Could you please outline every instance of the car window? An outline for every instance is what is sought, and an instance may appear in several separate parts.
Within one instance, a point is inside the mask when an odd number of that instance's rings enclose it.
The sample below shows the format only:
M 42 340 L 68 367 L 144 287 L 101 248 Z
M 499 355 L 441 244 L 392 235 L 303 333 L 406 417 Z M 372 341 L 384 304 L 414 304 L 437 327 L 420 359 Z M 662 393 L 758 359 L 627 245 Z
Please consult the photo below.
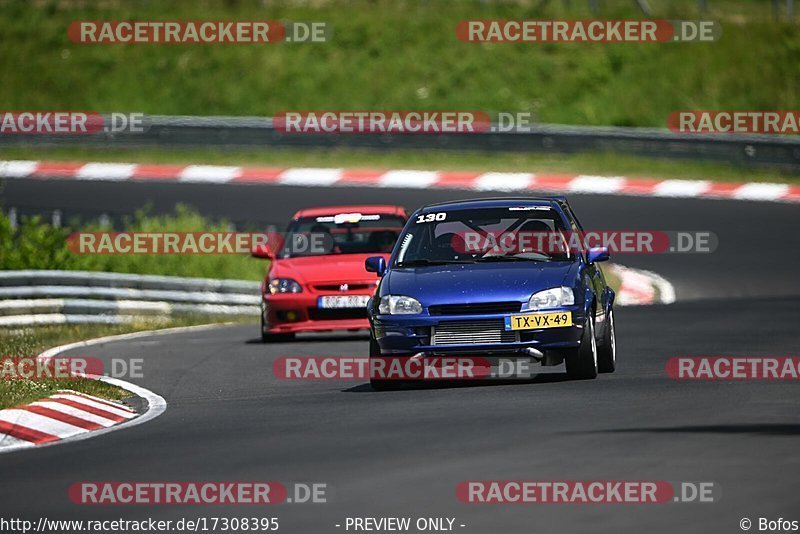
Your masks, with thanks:
M 331 215 L 301 218 L 292 222 L 287 230 L 285 244 L 279 257 L 285 258 L 294 257 L 339 254 L 390 253 L 406 221 L 397 215 L 375 214 L 360 214 L 356 217 L 346 213 L 351 217 Z
M 415 215 L 402 239 L 395 265 L 410 264 L 424 262 L 472 262 L 515 258 L 520 260 L 551 261 L 571 260 L 572 255 L 564 239 L 568 229 L 558 212 L 546 206 L 537 207 L 497 208 L 444 211 Z

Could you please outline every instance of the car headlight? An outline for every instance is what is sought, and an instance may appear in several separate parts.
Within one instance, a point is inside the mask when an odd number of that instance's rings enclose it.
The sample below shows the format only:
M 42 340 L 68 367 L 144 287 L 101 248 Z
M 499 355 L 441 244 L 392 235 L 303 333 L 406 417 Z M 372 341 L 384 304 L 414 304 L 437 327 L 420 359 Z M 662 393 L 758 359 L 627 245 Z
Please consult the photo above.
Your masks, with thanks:
M 270 280 L 268 287 L 271 294 L 282 293 L 299 293 L 303 291 L 301 285 L 295 280 L 288 278 L 275 278 Z
M 422 312 L 422 306 L 416 299 L 406 296 L 388 295 L 381 298 L 378 309 L 379 313 L 392 315 L 399 314 L 418 314 Z
M 552 288 L 533 294 L 529 300 L 528 307 L 531 310 L 538 310 L 555 308 L 565 306 L 574 305 L 575 302 L 573 290 L 569 287 Z

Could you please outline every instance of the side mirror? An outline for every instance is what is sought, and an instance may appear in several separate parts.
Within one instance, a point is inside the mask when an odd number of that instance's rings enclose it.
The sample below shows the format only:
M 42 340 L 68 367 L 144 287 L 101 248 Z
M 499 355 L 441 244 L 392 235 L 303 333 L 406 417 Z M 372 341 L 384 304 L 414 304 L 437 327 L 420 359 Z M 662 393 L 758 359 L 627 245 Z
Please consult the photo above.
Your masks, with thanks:
M 386 270 L 386 261 L 384 257 L 380 256 L 374 256 L 366 259 L 365 262 L 365 269 L 369 272 L 375 272 L 378 276 L 382 276 Z
M 607 247 L 593 247 L 588 250 L 587 259 L 588 263 L 592 263 L 605 261 L 609 260 L 610 256 L 609 252 Z
M 251 255 L 256 258 L 267 259 L 273 259 L 274 255 L 270 245 L 266 244 L 262 245 L 258 245 L 253 247 L 251 251 Z
M 257 258 L 273 260 L 283 248 L 285 243 L 285 236 L 277 232 L 268 231 L 257 235 L 259 239 L 251 248 L 251 255 Z

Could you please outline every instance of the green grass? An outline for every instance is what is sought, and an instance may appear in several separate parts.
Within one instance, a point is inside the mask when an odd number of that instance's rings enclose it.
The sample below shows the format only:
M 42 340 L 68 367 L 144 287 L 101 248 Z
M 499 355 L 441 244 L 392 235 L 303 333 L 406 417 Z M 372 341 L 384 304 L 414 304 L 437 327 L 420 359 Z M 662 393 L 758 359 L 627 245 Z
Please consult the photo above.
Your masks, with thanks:
M 0 159 L 35 159 L 70 161 L 240 165 L 286 167 L 335 167 L 450 170 L 585 174 L 654 178 L 698 179 L 734 182 L 800 182 L 800 176 L 772 169 L 735 167 L 725 163 L 657 159 L 601 153 L 592 153 L 565 155 L 525 153 L 456 153 L 448 151 L 400 151 L 384 152 L 354 149 L 307 150 L 289 149 L 262 151 L 231 151 L 200 149 L 183 149 L 105 150 L 85 148 L 57 148 L 44 150 L 29 148 L 0 148 Z
M 128 325 L 66 325 L 44 326 L 21 329 L 0 329 L 0 358 L 32 358 L 51 347 L 93 338 L 153 329 L 193 325 L 244 319 L 237 319 L 214 317 L 186 317 L 166 320 L 150 321 L 146 320 Z M 121 400 L 132 395 L 123 389 L 100 381 L 84 378 L 71 379 L 11 380 L 0 380 L 0 409 L 23 405 L 48 396 L 61 389 L 69 389 L 112 400 Z
M 585 44 L 581 43 L 463 43 L 455 37 L 455 25 L 462 19 L 591 18 L 586 1 L 573 1 L 569 10 L 564 2 L 449 0 L 320 0 L 305 3 L 294 0 L 162 1 L 154 2 L 99 2 L 6 0 L 0 13 L 0 69 L 3 73 L 0 95 L 5 110 L 62 109 L 204 115 L 272 115 L 284 109 L 463 109 L 532 112 L 544 123 L 663 127 L 669 112 L 682 109 L 797 109 L 800 91 L 800 34 L 794 24 L 772 22 L 769 2 L 750 0 L 709 0 L 710 10 L 702 18 L 722 21 L 722 40 L 712 43 Z M 66 30 L 71 21 L 82 19 L 137 19 L 242 20 L 265 19 L 327 21 L 334 32 L 331 42 L 319 44 L 225 45 L 82 45 L 69 42 Z M 651 0 L 655 18 L 701 18 L 696 0 Z M 601 2 L 600 18 L 642 18 L 633 1 Z

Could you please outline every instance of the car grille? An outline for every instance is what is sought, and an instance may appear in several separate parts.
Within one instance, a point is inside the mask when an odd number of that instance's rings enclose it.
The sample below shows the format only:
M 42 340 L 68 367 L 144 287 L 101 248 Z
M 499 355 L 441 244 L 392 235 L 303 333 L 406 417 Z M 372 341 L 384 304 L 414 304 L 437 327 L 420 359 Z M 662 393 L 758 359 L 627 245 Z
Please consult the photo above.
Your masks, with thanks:
M 351 282 L 344 282 L 338 283 L 326 283 L 313 285 L 313 289 L 318 292 L 328 292 L 341 293 L 341 285 L 347 285 L 347 291 L 353 292 L 358 291 L 367 291 L 372 290 L 376 287 L 375 283 Z
M 460 321 L 444 322 L 434 327 L 434 334 L 431 344 L 436 345 L 463 344 L 484 344 L 511 343 L 516 341 L 516 332 L 504 330 L 504 322 L 501 318 L 497 320 L 471 321 Z
M 520 311 L 521 307 L 521 303 L 512 301 L 510 302 L 474 303 L 466 304 L 438 305 L 429 306 L 429 313 L 432 315 L 473 315 L 503 313 L 515 313 Z
M 367 310 L 365 306 L 364 308 L 343 308 L 339 309 L 333 308 L 329 309 L 319 308 L 308 308 L 309 320 L 342 320 L 367 318 Z

